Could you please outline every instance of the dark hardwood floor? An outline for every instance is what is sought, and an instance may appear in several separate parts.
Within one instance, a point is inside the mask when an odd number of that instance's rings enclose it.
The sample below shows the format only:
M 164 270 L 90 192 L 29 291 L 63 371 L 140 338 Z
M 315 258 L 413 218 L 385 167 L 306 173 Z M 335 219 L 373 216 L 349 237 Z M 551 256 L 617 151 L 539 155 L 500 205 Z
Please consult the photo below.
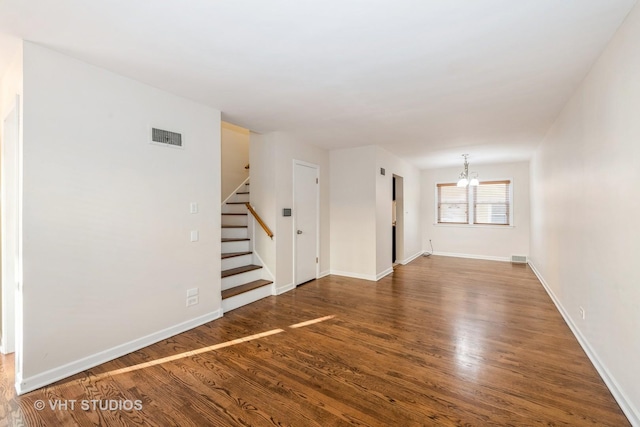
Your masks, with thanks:
M 0 424 L 34 426 L 84 425 L 217 426 L 336 426 L 359 425 L 382 426 L 624 426 L 630 425 L 532 271 L 525 265 L 432 256 L 415 260 L 377 283 L 333 276 L 314 281 L 277 297 L 270 297 L 226 314 L 223 318 L 18 398 L 13 389 L 13 357 L 1 357 Z M 50 408 L 59 401 L 67 402 L 67 408 Z M 37 411 L 40 399 L 46 407 Z M 112 401 L 122 409 L 110 409 Z M 71 410 L 69 400 L 77 401 Z

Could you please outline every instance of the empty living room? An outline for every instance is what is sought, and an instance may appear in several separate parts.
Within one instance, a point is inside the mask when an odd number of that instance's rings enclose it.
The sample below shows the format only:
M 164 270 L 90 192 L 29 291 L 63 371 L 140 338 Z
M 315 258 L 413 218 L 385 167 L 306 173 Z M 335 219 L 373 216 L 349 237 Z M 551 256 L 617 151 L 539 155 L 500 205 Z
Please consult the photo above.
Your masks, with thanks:
M 152 1 L 4 0 L 0 2 L 0 426 L 347 426 L 640 426 L 640 274 L 634 263 L 640 251 L 639 195 L 640 121 L 640 7 L 635 0 L 332 0 Z

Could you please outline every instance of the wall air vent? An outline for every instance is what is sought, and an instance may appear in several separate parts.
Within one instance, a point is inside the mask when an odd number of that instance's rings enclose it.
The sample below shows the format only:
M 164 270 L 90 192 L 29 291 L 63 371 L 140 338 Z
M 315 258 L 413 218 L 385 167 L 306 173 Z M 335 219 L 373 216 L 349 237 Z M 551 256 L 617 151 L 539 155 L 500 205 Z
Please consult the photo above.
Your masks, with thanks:
M 518 255 L 512 255 L 511 257 L 511 261 L 512 263 L 523 264 L 527 263 L 527 258 L 526 256 Z
M 152 128 L 152 141 L 156 143 L 165 144 L 171 146 L 178 147 L 182 147 L 182 135 L 179 133 L 163 130 L 155 128 Z

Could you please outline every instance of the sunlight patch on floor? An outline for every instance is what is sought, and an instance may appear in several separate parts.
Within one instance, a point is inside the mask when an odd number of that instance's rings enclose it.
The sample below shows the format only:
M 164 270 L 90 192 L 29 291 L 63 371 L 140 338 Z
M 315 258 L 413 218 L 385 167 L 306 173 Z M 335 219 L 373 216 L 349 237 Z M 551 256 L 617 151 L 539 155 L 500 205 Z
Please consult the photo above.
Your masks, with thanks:
M 315 319 L 299 323 L 292 325 L 288 326 L 291 328 L 298 328 L 306 326 L 324 321 L 332 319 L 336 317 L 335 315 L 330 315 L 328 316 L 322 317 Z
M 251 335 L 206 347 L 181 353 L 174 355 L 165 357 L 124 368 L 114 370 L 91 376 L 96 379 L 102 379 L 108 377 L 143 369 L 162 364 L 181 359 L 212 351 L 249 341 L 285 332 L 283 329 L 273 329 L 273 330 Z M 294 329 L 310 325 L 332 319 L 336 317 L 335 315 L 330 315 L 291 325 L 289 327 Z

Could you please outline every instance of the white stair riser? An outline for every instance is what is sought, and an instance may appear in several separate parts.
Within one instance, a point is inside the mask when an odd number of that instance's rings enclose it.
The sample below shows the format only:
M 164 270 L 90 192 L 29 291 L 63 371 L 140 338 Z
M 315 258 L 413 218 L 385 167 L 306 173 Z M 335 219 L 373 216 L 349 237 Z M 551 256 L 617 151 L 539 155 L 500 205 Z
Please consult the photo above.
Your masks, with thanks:
M 247 283 L 257 280 L 261 280 L 262 269 L 258 269 L 235 275 L 222 278 L 222 284 L 221 289 L 225 290 Z
M 238 256 L 222 259 L 221 266 L 221 270 L 226 270 L 252 264 L 253 262 L 253 256 L 250 254 L 246 255 Z
M 271 292 L 272 285 L 270 284 L 229 298 L 222 300 L 222 307 L 223 313 L 225 313 L 245 305 L 249 304 L 258 300 L 272 295 L 272 290 Z
M 250 251 L 250 241 L 238 241 L 234 242 L 222 242 L 221 248 L 223 253 L 237 252 L 241 252 Z
M 221 234 L 222 238 L 247 238 L 248 236 L 248 230 L 245 226 L 244 228 L 222 228 L 221 230 Z
M 250 195 L 248 194 L 235 194 L 227 201 L 232 202 L 243 202 L 243 203 L 251 201 L 250 200 Z
M 243 204 L 229 204 L 225 203 L 222 207 L 222 213 L 247 213 L 247 209 L 245 205 Z
M 244 215 L 222 215 L 221 223 L 223 223 L 220 225 L 239 225 L 246 226 L 248 222 L 248 216 Z

